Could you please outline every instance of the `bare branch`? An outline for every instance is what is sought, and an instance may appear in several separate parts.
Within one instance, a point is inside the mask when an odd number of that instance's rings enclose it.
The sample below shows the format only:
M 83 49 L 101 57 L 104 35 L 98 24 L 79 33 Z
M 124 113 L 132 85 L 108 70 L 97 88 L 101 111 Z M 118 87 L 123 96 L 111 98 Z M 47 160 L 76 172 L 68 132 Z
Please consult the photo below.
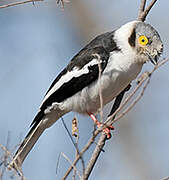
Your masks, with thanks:
M 61 7 L 64 11 L 65 3 L 69 3 L 71 1 L 67 0 L 57 0 L 56 2 L 57 4 L 61 4 Z
M 8 154 L 6 150 L 5 153 L 6 154 L 4 154 L 2 162 L 0 163 L 1 165 L 4 164 L 4 165 L 1 172 L 0 173 L 0 179 L 2 179 L 6 169 L 7 164 Z M 10 137 L 10 132 L 8 132 L 7 140 L 5 148 L 8 149 Z
M 97 160 L 97 156 L 98 158 L 101 151 L 102 151 L 102 147 L 103 147 L 106 139 L 107 139 L 105 133 L 102 133 L 103 135 L 101 139 L 97 144 L 96 148 L 93 154 L 94 158 L 93 156 L 89 162 L 89 165 L 86 167 L 89 167 L 85 169 L 85 173 L 83 174 L 83 178 L 81 179 L 87 179 L 89 176 Z M 101 85 L 101 72 L 102 74 L 101 61 L 100 56 L 97 54 L 92 54 L 97 58 L 98 62 L 99 74 L 98 81 L 100 89 L 99 87 L 100 106 L 100 114 L 101 120 L 103 123 L 103 101 Z M 104 138 L 105 139 L 103 142 L 102 138 Z M 97 150 L 99 147 L 99 151 Z M 93 136 L 95 136 L 94 133 Z M 97 153 L 98 151 L 98 155 Z M 95 129 L 94 130 L 95 132 Z
M 140 17 L 144 11 L 146 3 L 146 0 L 141 0 L 140 6 L 139 9 L 138 17 Z
M 113 123 L 115 122 L 117 118 L 115 119 L 113 119 L 115 115 L 121 111 L 122 109 L 129 101 L 136 93 L 140 88 L 147 78 L 147 76 L 145 76 L 149 73 L 146 72 L 141 75 L 141 79 L 138 84 L 135 88 L 130 94 L 119 107 L 105 122 L 105 124 L 109 122 L 111 122 L 112 118 L 113 120 L 112 124 Z
M 102 69 L 101 65 L 101 61 L 100 56 L 96 53 L 92 55 L 94 56 L 94 58 L 95 56 L 98 61 L 98 66 L 99 72 L 98 79 L 99 87 L 99 91 L 100 105 L 100 118 L 102 123 L 103 121 L 103 101 L 102 92 L 101 79 Z
M 99 75 L 98 80 L 99 86 L 99 90 L 100 104 L 100 117 L 102 123 L 103 121 L 103 98 L 102 93 L 101 78 L 102 71 L 101 64 L 101 60 L 99 55 L 97 54 L 96 54 L 98 61 Z
M 80 174 L 75 165 L 73 165 L 72 161 L 62 152 L 61 151 L 61 155 L 72 165 L 74 169 L 77 173 L 80 179 L 81 179 L 81 178 Z
M 85 165 L 84 160 L 82 156 L 80 154 L 79 147 L 78 149 L 78 145 L 75 141 L 74 143 L 74 140 L 71 135 L 64 121 L 63 117 L 61 117 L 61 119 L 65 129 L 67 130 L 65 131 L 69 134 L 68 135 L 70 138 L 75 148 L 77 153 L 80 157 L 82 163 L 83 171 L 84 173 Z
M 124 101 L 116 111 L 109 117 L 108 118 L 105 122 L 104 124 L 108 125 L 104 127 L 106 127 L 113 123 L 114 123 L 121 118 L 127 113 L 123 112 L 120 115 L 114 119 L 113 118 L 116 114 L 120 112 L 122 109 L 129 101 L 135 94 L 140 88 L 146 80 L 151 78 L 152 74 L 160 67 L 169 61 L 169 58 L 166 58 L 161 61 L 155 66 L 151 72 L 144 72 L 141 76 L 141 78 L 139 78 L 139 82 L 135 89 L 131 92 L 131 93 Z M 133 106 L 138 102 L 137 99 L 137 98 L 140 99 L 142 97 L 145 90 L 149 82 L 149 79 L 148 81 L 143 88 L 142 92 L 141 93 L 135 100 L 133 103 L 135 104 L 133 105 L 131 106 Z M 130 110 L 130 107 L 126 108 Z
M 131 110 L 134 106 L 141 98 L 144 94 L 145 91 L 147 87 L 150 82 L 150 80 L 152 76 L 151 76 L 154 71 L 156 70 L 162 65 L 169 61 L 169 59 L 166 59 L 160 63 L 156 66 L 154 68 L 150 73 L 146 72 L 144 79 L 142 79 L 141 84 L 142 84 L 146 81 L 145 85 L 144 85 L 142 90 L 141 92 L 130 106 L 116 118 L 113 120 L 113 123 L 120 119 Z
M 75 142 L 77 147 L 78 147 L 79 137 L 78 121 L 78 120 L 75 116 L 72 121 L 72 136 L 75 136 L 76 140 Z M 82 171 L 83 169 L 82 173 L 84 174 L 85 170 L 85 165 L 84 160 L 80 161 L 82 162 Z M 76 176 L 76 170 L 74 169 L 72 177 L 72 180 L 75 180 Z M 75 154 L 75 158 L 78 156 L 79 152 L 76 148 Z
M 94 142 L 94 141 L 96 137 L 99 133 L 101 130 L 96 130 L 92 137 L 90 138 L 88 142 L 78 155 L 72 164 L 72 165 L 76 165 L 76 164 L 79 160 L 81 156 L 85 153 Z M 65 180 L 68 176 L 73 168 L 73 166 L 71 166 L 67 171 L 63 177 L 62 180 Z
M 116 98 L 110 113 L 108 116 L 109 117 L 113 115 L 111 114 L 115 114 L 113 118 L 111 119 L 114 119 L 116 114 L 118 113 L 116 112 L 118 108 L 119 108 L 124 95 L 126 91 L 128 91 L 131 87 L 130 83 L 127 87 L 127 88 L 124 89 Z
M 72 169 L 74 170 L 73 178 L 75 179 L 76 173 L 77 173 L 80 179 L 87 180 L 89 177 L 98 158 L 102 151 L 106 141 L 106 136 L 104 132 L 100 133 L 104 128 L 108 127 L 120 119 L 131 110 L 134 106 L 141 98 L 143 96 L 146 89 L 150 81 L 151 77 L 155 70 L 168 61 L 169 61 L 169 59 L 165 59 L 162 61 L 156 66 L 154 68 L 151 72 L 147 72 L 143 73 L 136 87 L 125 100 L 120 106 L 120 104 L 122 100 L 124 94 L 120 94 L 119 99 L 115 101 L 114 105 L 116 105 L 115 109 L 113 108 L 110 114 L 110 115 L 101 127 L 96 130 L 96 128 L 94 131 L 91 138 L 90 138 L 88 142 L 85 146 L 80 152 L 78 148 L 78 140 L 79 136 L 77 137 L 76 142 L 75 142 L 66 126 L 63 119 L 62 120 L 64 126 L 74 146 L 75 146 L 76 152 L 75 160 L 72 163 L 71 160 L 63 153 L 60 154 L 69 162 L 71 166 L 65 174 L 62 180 L 65 180 L 68 176 Z M 145 21 L 146 18 L 152 7 L 153 7 L 157 0 L 151 0 L 150 4 L 146 7 L 146 1 L 148 0 L 141 0 L 138 16 L 138 20 L 143 21 Z M 98 143 L 96 143 L 96 145 L 95 150 L 94 150 L 86 168 L 86 170 L 84 164 L 83 155 L 91 146 L 95 141 L 96 137 L 101 133 Z M 101 84 L 100 78 L 101 76 L 101 70 L 100 57 L 98 54 L 94 54 L 98 60 L 100 62 L 98 63 L 99 69 L 99 79 L 98 83 L 100 83 L 99 96 L 100 94 L 100 110 L 101 108 L 100 114 L 102 120 L 103 118 L 103 111 L 102 113 L 103 106 L 103 102 Z M 0 8 L 5 8 L 18 5 L 32 2 L 33 3 L 36 1 L 44 1 L 42 0 L 24 0 L 26 1 L 22 1 L 0 6 Z M 121 113 L 116 117 L 115 117 L 124 107 L 129 101 L 136 93 L 141 87 L 143 87 L 140 93 L 128 107 Z M 76 167 L 76 165 L 79 160 L 80 158 L 82 163 L 83 169 L 83 173 L 82 177 L 81 177 L 79 172 Z M 56 4 L 61 4 L 62 9 L 64 9 L 64 3 L 69 1 L 65 0 L 56 0 Z M 5 150 L 0 144 L 0 148 L 4 149 L 5 152 L 5 162 L 7 159 L 7 155 L 9 158 L 10 152 L 8 152 L 7 147 Z M 22 173 L 21 171 L 21 175 L 23 175 Z M 58 164 L 57 167 L 58 169 Z
M 8 147 L 6 147 L 1 144 L 0 143 L 0 148 L 5 152 L 5 156 L 7 156 L 3 158 L 5 158 L 5 162 L 4 160 L 1 164 L 5 164 L 4 165 L 7 170 L 8 166 L 7 168 L 8 163 L 7 160 L 8 158 L 13 159 L 11 152 L 6 148 Z M 23 180 L 27 180 L 26 179 L 23 174 L 21 170 L 19 170 L 19 166 L 16 171 L 16 169 L 12 169 L 15 177 L 19 180 L 19 179 Z M 17 163 L 16 166 L 17 168 Z
M 34 2 L 39 1 L 44 1 L 42 0 L 26 0 L 24 1 L 20 1 L 8 4 L 4 5 L 1 5 L 0 8 L 5 8 L 19 5 L 27 3 L 33 3 L 34 5 Z
M 136 88 L 134 90 L 126 99 L 122 105 L 107 119 L 101 129 L 100 128 L 96 130 L 92 137 L 80 153 L 81 157 L 84 154 L 94 141 L 96 137 L 102 130 L 103 129 L 107 127 L 111 124 L 115 122 L 125 115 L 127 113 L 122 112 L 117 118 L 113 120 L 112 118 L 124 107 L 131 98 L 132 97 L 134 96 L 138 89 L 140 89 L 145 81 L 148 80 L 146 84 L 144 86 L 141 93 L 131 105 L 127 110 L 127 112 L 134 106 L 143 95 L 146 88 L 148 84 L 152 74 L 160 67 L 164 64 L 169 61 L 169 58 L 167 58 L 163 60 L 156 66 L 154 68 L 151 72 L 146 72 L 142 74 L 141 79 L 138 84 Z M 104 133 L 101 134 L 98 144 L 95 149 L 92 155 L 87 167 L 86 168 L 85 175 L 82 177 L 84 178 L 83 180 L 87 179 L 89 176 L 94 166 L 94 165 L 98 158 L 104 146 L 106 140 L 105 136 L 106 137 Z M 71 171 L 73 167 L 71 166 L 68 170 L 64 176 L 62 180 L 65 180 Z M 80 158 L 78 155 L 77 157 L 72 164 L 72 165 L 76 165 L 76 164 Z
M 112 120 L 111 121 L 111 123 L 109 117 L 106 122 L 107 127 L 121 118 L 128 112 L 132 109 L 135 104 L 140 100 L 144 93 L 150 81 L 151 76 L 154 72 L 156 70 L 162 65 L 169 61 L 169 58 L 162 60 L 157 66 L 156 65 L 150 73 L 146 72 L 147 73 L 143 73 L 141 81 L 139 83 L 134 91 L 134 93 L 132 92 L 130 96 L 131 97 L 133 97 L 136 92 L 146 80 L 148 80 L 147 81 L 142 90 L 140 94 L 130 106 L 122 113 L 116 118 Z M 99 137 L 98 145 L 95 149 L 92 155 L 87 167 L 84 175 L 83 180 L 87 180 L 98 158 L 103 147 L 104 147 L 106 139 L 106 136 L 103 132 L 100 138 Z M 126 98 L 129 99 L 119 107 L 116 112 L 111 115 L 111 119 L 113 118 L 114 118 L 118 111 L 128 102 L 130 98 Z
M 162 179 L 163 180 L 169 180 L 169 176 Z
M 101 136 L 100 137 L 96 147 L 91 157 L 87 166 L 83 177 L 82 178 L 83 180 L 87 180 L 90 175 L 95 164 L 100 154 L 101 153 L 104 146 L 107 138 L 106 137 L 105 133 L 102 132 Z
M 152 0 L 149 5 L 148 5 L 146 9 L 145 8 L 146 0 L 141 0 L 141 4 L 139 9 L 138 20 L 143 21 L 144 22 L 149 12 L 154 5 L 157 1 L 158 0 Z

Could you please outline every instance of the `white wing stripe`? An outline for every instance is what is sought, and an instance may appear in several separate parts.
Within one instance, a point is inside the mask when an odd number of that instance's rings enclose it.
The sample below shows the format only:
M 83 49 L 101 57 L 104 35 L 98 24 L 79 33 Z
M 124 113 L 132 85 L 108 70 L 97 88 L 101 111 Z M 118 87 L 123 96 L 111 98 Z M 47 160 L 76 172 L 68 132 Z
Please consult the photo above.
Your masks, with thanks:
M 89 71 L 88 67 L 91 66 L 98 64 L 98 59 L 94 59 L 91 61 L 82 68 L 79 71 L 79 68 L 75 66 L 72 71 L 69 71 L 59 79 L 59 80 L 48 93 L 47 93 L 42 102 L 42 105 L 49 97 L 50 96 L 61 87 L 64 83 L 68 82 L 74 77 L 78 77 L 84 74 L 87 74 Z

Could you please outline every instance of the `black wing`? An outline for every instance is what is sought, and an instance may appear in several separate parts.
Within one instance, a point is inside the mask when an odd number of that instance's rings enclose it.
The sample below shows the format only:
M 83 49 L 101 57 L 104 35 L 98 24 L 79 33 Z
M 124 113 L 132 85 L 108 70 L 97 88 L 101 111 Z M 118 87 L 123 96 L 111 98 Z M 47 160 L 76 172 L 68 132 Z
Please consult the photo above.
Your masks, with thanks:
M 46 97 L 50 92 L 57 82 L 61 81 L 61 77 L 65 76 L 67 73 L 73 71 L 76 66 L 80 72 L 84 67 L 84 66 L 88 68 L 88 72 L 83 74 L 80 74 L 80 76 L 76 76 L 76 75 L 66 82 L 61 82 L 61 86 L 57 89 L 47 98 L 45 100 L 41 106 L 39 112 L 32 123 L 32 124 L 36 124 L 41 120 L 44 115 L 44 110 L 48 107 L 54 102 L 61 102 L 77 93 L 90 84 L 98 79 L 99 71 L 98 63 L 92 64 L 91 65 L 92 60 L 96 59 L 100 61 L 101 67 L 102 72 L 103 72 L 107 64 L 109 58 L 110 52 L 114 51 L 118 51 L 120 50 L 113 39 L 114 35 L 114 32 L 110 32 L 101 35 L 97 37 L 92 41 L 83 49 L 75 56 L 73 58 L 68 65 L 57 77 L 51 85 L 45 96 Z
M 99 58 L 98 61 L 100 60 L 101 67 L 102 71 L 104 70 L 107 64 L 109 57 L 109 53 L 107 53 L 103 47 L 97 47 L 90 49 L 86 48 L 80 51 L 78 55 L 74 57 L 72 61 L 69 64 L 54 81 L 46 94 L 46 95 L 51 91 L 55 84 L 59 82 L 60 78 L 67 73 L 74 70 L 72 69 L 75 67 L 79 68 L 80 72 L 85 65 L 88 70 L 88 73 L 82 74 L 80 76 L 76 76 L 76 73 L 72 79 L 67 82 L 62 82 L 62 85 L 45 100 L 40 109 L 44 110 L 54 102 L 61 102 L 68 98 L 72 96 L 87 86 L 96 80 L 97 80 L 99 73 L 98 63 L 93 65 L 90 65 L 90 62 L 95 59 Z

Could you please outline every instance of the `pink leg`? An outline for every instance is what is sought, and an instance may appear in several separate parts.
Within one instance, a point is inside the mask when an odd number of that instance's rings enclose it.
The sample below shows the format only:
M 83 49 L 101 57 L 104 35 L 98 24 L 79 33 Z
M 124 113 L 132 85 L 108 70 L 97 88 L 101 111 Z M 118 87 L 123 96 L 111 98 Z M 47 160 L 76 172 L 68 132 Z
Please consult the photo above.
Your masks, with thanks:
M 114 130 L 114 128 L 111 124 L 110 126 L 104 129 L 103 128 L 103 132 L 105 132 L 107 136 L 107 139 L 110 139 L 111 137 L 111 135 L 110 130 Z M 88 113 L 90 117 L 94 122 L 97 126 L 98 127 L 102 126 L 102 122 L 101 124 L 92 113 Z

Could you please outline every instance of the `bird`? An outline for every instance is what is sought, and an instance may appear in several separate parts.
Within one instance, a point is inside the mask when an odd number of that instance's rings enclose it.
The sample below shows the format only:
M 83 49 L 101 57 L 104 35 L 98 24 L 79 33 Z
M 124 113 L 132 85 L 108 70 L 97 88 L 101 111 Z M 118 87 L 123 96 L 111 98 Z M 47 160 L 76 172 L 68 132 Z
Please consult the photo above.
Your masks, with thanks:
M 137 77 L 145 63 L 149 61 L 156 65 L 163 51 L 163 43 L 157 30 L 147 23 L 135 20 L 135 21 L 128 22 L 115 30 L 101 34 L 96 37 L 77 53 L 63 70 L 56 78 L 51 85 L 45 95 L 39 110 L 32 123 L 28 133 L 16 152 L 8 166 L 9 170 L 13 168 L 17 169 L 22 167 L 23 162 L 43 132 L 52 125 L 65 114 L 72 111 L 84 115 L 89 115 L 94 121 L 97 120 L 95 116 L 100 110 L 100 88 L 101 90 L 103 106 L 112 101 L 116 97 Z

